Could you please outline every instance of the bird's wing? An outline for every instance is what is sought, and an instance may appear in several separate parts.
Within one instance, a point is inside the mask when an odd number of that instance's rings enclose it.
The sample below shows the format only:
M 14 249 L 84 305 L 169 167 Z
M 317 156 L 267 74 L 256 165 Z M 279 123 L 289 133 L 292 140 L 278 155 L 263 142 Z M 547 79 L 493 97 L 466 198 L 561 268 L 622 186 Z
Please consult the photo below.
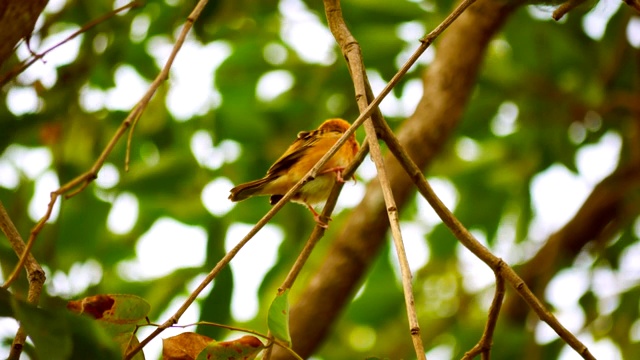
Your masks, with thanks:
M 286 172 L 302 158 L 305 154 L 320 138 L 318 135 L 319 131 L 315 130 L 313 131 L 305 131 L 298 133 L 298 137 L 282 156 L 271 166 L 267 172 L 267 177 L 271 175 L 278 174 Z
M 332 146 L 335 140 L 328 143 L 322 140 L 339 138 L 342 134 L 342 132 L 338 130 L 326 130 L 303 131 L 298 133 L 297 138 L 291 146 L 287 150 L 271 167 L 267 172 L 267 176 L 284 173 L 288 171 L 303 158 L 312 147 L 321 145 L 318 142 L 322 142 L 322 148 L 326 147 L 326 151 Z M 317 162 L 324 153 L 320 152 L 313 157 Z

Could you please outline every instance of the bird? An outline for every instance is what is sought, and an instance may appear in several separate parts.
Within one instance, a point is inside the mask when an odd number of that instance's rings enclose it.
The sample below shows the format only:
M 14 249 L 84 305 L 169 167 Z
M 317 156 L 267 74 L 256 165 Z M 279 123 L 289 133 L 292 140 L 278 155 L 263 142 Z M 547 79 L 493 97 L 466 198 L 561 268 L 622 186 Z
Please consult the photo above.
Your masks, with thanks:
M 270 197 L 270 204 L 275 205 L 326 153 L 350 127 L 349 122 L 338 118 L 325 120 L 316 130 L 298 132 L 297 137 L 280 158 L 268 169 L 266 174 L 263 178 L 238 185 L 230 190 L 229 199 L 234 202 L 241 201 L 254 196 L 266 195 Z M 328 197 L 333 186 L 337 182 L 345 182 L 342 174 L 347 165 L 353 160 L 359 149 L 359 144 L 354 133 L 348 139 L 317 173 L 315 177 L 306 182 L 290 199 L 290 201 L 304 205 L 310 210 L 316 223 L 325 229 L 329 225 L 323 221 L 314 206 L 325 201 Z

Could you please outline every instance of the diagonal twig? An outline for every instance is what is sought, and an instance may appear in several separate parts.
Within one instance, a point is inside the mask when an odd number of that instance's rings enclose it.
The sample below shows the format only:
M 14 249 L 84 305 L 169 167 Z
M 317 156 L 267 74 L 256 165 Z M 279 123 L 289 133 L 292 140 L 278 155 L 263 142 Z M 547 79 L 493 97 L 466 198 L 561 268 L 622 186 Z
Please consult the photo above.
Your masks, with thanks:
M 379 127 L 383 132 L 383 138 L 391 151 L 416 185 L 420 193 L 428 202 L 444 223 L 458 240 L 477 257 L 484 262 L 498 275 L 504 278 L 536 313 L 540 319 L 548 324 L 562 339 L 585 359 L 595 360 L 594 356 L 590 353 L 587 347 L 559 322 L 556 318 L 531 291 L 527 285 L 509 265 L 492 253 L 473 236 L 440 200 L 424 177 L 422 172 L 404 150 L 398 140 L 385 123 L 379 123 Z
M 92 20 L 81 27 L 81 28 L 74 32 L 65 39 L 42 52 L 43 53 L 36 54 L 32 52 L 32 57 L 16 66 L 3 75 L 0 79 L 0 88 L 8 82 L 26 70 L 27 68 L 50 52 L 65 44 L 81 34 L 87 31 L 97 25 L 111 18 L 121 12 L 128 9 L 139 7 L 143 5 L 140 0 L 134 0 L 97 18 Z
M 188 308 L 195 300 L 202 290 L 212 282 L 220 271 L 230 262 L 246 243 L 254 237 L 306 182 L 315 177 L 320 169 L 338 150 L 364 121 L 365 117 L 361 115 L 342 136 L 314 166 L 262 217 L 237 245 L 228 252 L 225 255 L 213 268 L 190 295 L 176 312 L 172 316 L 149 335 L 128 353 L 126 354 L 125 359 L 130 359 L 146 345 L 150 341 L 166 329 L 175 324 Z
M 305 246 L 299 255 L 284 281 L 278 290 L 278 294 L 282 294 L 286 289 L 291 289 L 298 275 L 319 239 L 323 236 L 326 229 L 316 224 Z M 351 178 L 358 167 L 362 162 L 369 151 L 369 143 L 365 140 L 359 151 L 350 165 L 345 168 L 342 175 L 344 179 Z M 344 185 L 344 183 L 336 182 L 324 206 L 322 213 L 322 217 L 329 218 L 335 207 L 339 193 Z
M 297 258 L 282 284 L 278 289 L 278 295 L 284 293 L 287 289 L 291 289 L 296 279 L 312 252 L 315 246 L 325 233 L 326 229 L 316 224 L 306 243 Z M 348 165 L 343 172 L 343 177 L 346 179 L 351 178 L 370 150 L 366 138 L 351 164 Z M 335 207 L 339 193 L 340 193 L 344 184 L 336 181 L 323 208 L 322 215 L 323 218 L 329 218 Z M 263 359 L 267 360 L 271 358 L 271 353 L 274 347 L 270 347 L 265 350 Z M 274 339 L 269 331 L 269 339 Z
M 163 82 L 167 79 L 174 60 L 193 24 L 206 4 L 208 0 L 201 0 L 196 6 L 190 15 L 181 32 L 178 37 L 170 55 L 164 66 L 149 87 L 147 91 L 123 121 L 92 167 L 86 172 L 65 184 L 50 194 L 50 201 L 45 214 L 32 229 L 25 249 L 17 265 L 2 287 L 7 288 L 17 278 L 29 252 L 33 246 L 35 239 L 50 217 L 54 206 L 58 198 L 63 194 L 67 198 L 74 196 L 85 189 L 92 181 L 96 179 L 99 171 L 106 160 L 120 139 L 131 125 L 135 123 L 139 119 L 157 90 Z M 128 167 L 128 162 L 129 146 L 127 149 L 127 159 L 124 164 Z M 136 3 L 135 1 L 129 4 Z
M 420 334 L 420 328 L 415 307 L 412 285 L 412 277 L 403 242 L 399 223 L 397 206 L 391 188 L 374 126 L 372 120 L 367 120 L 364 125 L 372 158 L 378 173 L 378 178 L 383 194 L 391 229 L 392 236 L 400 266 L 405 302 L 411 335 L 415 350 L 418 359 L 426 359 L 424 347 Z M 347 62 L 354 85 L 358 105 L 361 110 L 365 110 L 368 104 L 367 89 L 370 85 L 367 79 L 359 44 L 346 25 L 342 13 L 339 0 L 325 0 L 324 4 L 328 23 L 330 29 L 340 47 Z
M 408 71 L 436 37 L 475 0 L 466 0 L 429 35 L 421 40 L 421 44 L 378 95 L 359 115 L 352 125 L 307 174 L 284 195 L 232 250 L 227 253 L 216 265 L 176 312 L 170 318 L 136 346 L 130 352 L 126 354 L 125 359 L 130 359 L 150 341 L 167 328 L 175 324 L 186 310 L 195 300 L 198 295 L 217 275 L 231 260 L 237 253 L 284 205 L 305 183 L 315 176 L 319 170 L 338 150 L 364 121 L 372 115 L 382 101 Z
M 143 340 L 126 355 L 124 359 L 130 359 L 149 342 L 167 328 L 175 324 L 186 310 L 195 300 L 198 295 L 234 257 L 239 251 L 284 205 L 304 184 L 316 175 L 319 170 L 337 151 L 366 119 L 370 117 L 377 107 L 413 65 L 430 44 L 462 11 L 460 11 L 461 5 L 439 26 L 431 33 L 435 35 L 422 40 L 421 44 L 378 95 L 359 115 L 352 125 L 307 174 L 284 195 L 232 250 L 227 253 L 208 274 L 182 305 L 169 319 Z M 476 0 L 466 0 L 464 9 Z M 204 2 L 206 5 L 206 0 L 201 0 L 197 6 Z M 451 16 L 457 12 L 456 17 Z

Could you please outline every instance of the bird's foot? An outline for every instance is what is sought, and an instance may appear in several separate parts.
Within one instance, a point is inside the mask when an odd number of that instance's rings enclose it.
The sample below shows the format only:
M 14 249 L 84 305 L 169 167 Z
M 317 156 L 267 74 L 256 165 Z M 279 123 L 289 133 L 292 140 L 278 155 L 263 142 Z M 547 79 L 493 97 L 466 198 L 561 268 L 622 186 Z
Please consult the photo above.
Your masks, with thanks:
M 335 172 L 336 174 L 336 181 L 340 183 L 345 183 L 345 181 L 343 177 L 342 176 L 342 172 L 343 172 L 345 168 L 343 167 L 335 167 L 327 169 L 326 169 L 321 172 L 320 174 L 324 174 L 332 172 Z
M 314 220 L 317 224 L 319 226 L 325 229 L 329 228 L 328 227 L 328 221 L 329 221 L 333 220 L 331 218 L 327 218 L 327 222 L 326 222 L 322 219 L 320 214 L 317 212 L 315 210 L 311 205 L 307 204 L 306 205 L 308 208 L 312 213 L 314 218 Z

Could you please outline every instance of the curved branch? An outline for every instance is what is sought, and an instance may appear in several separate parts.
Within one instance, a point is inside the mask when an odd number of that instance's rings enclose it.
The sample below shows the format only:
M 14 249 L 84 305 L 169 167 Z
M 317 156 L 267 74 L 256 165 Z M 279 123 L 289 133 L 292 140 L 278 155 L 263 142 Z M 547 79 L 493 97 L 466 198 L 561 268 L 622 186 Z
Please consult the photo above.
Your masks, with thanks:
M 489 313 L 485 329 L 481 338 L 477 344 L 463 356 L 462 360 L 470 360 L 474 358 L 479 354 L 482 354 L 482 360 L 486 360 L 490 359 L 490 352 L 492 344 L 493 335 L 505 294 L 505 280 L 497 273 L 495 273 L 496 281 L 496 287 L 493 300 L 489 310 Z
M 552 14 L 552 18 L 557 21 L 561 20 L 567 13 L 582 4 L 587 0 L 568 0 L 560 5 Z

